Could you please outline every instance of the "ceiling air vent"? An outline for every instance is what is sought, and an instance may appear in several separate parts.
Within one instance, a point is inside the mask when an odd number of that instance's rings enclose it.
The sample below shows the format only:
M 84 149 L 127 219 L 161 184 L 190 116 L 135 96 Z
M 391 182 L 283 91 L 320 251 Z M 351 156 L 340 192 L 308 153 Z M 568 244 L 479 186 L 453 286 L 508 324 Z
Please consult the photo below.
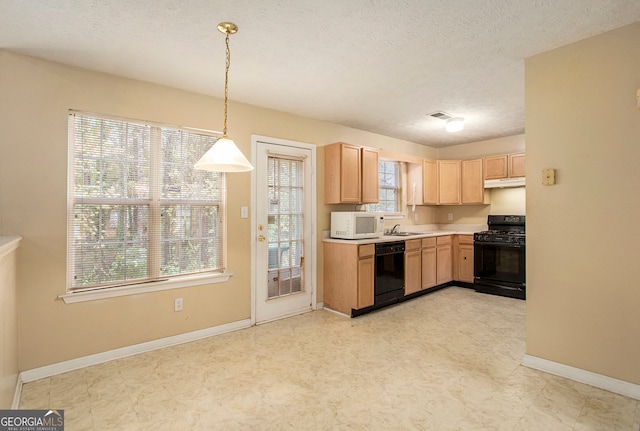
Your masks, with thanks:
M 454 117 L 442 111 L 439 111 L 428 115 L 437 119 L 443 120 L 445 121 L 450 119 Z

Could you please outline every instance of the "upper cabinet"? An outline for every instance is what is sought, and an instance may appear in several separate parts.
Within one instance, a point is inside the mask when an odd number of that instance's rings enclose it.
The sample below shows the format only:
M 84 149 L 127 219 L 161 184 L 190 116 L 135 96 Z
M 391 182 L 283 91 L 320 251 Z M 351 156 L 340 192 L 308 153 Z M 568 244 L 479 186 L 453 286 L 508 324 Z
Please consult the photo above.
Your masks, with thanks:
M 508 173 L 509 177 L 525 177 L 525 153 L 519 154 L 510 154 L 508 158 Z
M 482 159 L 476 159 L 472 160 L 441 160 L 437 161 L 437 205 L 482 204 L 488 203 L 485 198 L 483 179 L 483 163 Z
M 422 187 L 423 197 L 423 203 L 426 205 L 436 205 L 438 202 L 438 173 L 437 162 L 433 160 L 424 159 L 422 172 L 423 176 L 423 183 Z
M 499 179 L 515 177 L 521 177 L 525 176 L 525 153 L 520 153 L 518 154 L 514 154 L 491 156 L 483 158 L 484 164 L 484 179 Z
M 461 163 L 461 204 L 481 204 L 485 203 L 485 199 L 483 173 L 483 163 L 482 159 L 477 159 L 473 160 L 463 160 Z
M 437 160 L 437 203 L 442 205 L 461 204 L 461 160 Z
M 377 150 L 344 143 L 336 143 L 325 146 L 325 163 L 324 198 L 325 204 L 352 204 L 377 203 L 379 198 L 378 160 L 379 156 Z
M 362 168 L 361 185 L 361 203 L 379 203 L 379 154 L 377 150 L 365 147 L 361 148 L 361 149 L 361 164 Z

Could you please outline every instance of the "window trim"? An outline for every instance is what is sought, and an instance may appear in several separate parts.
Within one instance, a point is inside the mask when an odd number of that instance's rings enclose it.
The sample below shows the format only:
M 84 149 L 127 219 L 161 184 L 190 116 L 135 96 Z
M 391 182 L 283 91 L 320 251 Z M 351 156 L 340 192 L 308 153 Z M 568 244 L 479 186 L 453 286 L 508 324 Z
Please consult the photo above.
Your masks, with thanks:
M 145 281 L 135 284 L 113 287 L 105 287 L 65 293 L 57 297 L 61 299 L 67 304 L 118 297 L 174 289 L 226 282 L 233 276 L 233 273 L 227 272 L 215 273 L 189 275 L 176 277 L 158 281 Z
M 70 289 L 70 278 L 65 283 L 65 293 L 57 296 L 67 304 L 160 291 L 226 282 L 232 277 L 233 273 L 227 271 L 226 202 L 226 179 L 223 179 L 224 189 L 224 198 L 216 203 L 224 212 L 222 221 L 223 225 L 224 237 L 221 244 L 222 262 L 222 269 L 201 272 L 167 276 L 160 279 L 147 279 L 124 281 L 120 284 L 100 285 L 86 288 Z M 114 116 L 80 110 L 68 109 L 68 116 L 73 115 L 91 116 L 102 119 L 119 121 L 150 126 L 154 128 L 166 128 L 215 137 L 223 134 L 221 132 L 143 120 Z M 67 226 L 67 250 L 66 254 L 67 268 L 67 277 L 71 276 L 71 259 L 68 249 L 71 239 L 68 234 L 69 229 Z M 151 206 L 171 203 L 171 200 L 158 201 L 149 199 L 139 203 Z M 68 211 L 73 208 L 75 200 L 68 193 L 67 200 Z M 73 158 L 68 157 L 68 176 L 72 171 Z

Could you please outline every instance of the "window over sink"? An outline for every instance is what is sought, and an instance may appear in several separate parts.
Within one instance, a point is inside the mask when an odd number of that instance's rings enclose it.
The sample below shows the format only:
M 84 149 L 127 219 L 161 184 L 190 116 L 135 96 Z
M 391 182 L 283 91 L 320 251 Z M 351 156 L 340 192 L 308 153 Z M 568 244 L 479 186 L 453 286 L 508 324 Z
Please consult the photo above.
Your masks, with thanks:
M 379 202 L 376 204 L 368 204 L 368 211 L 374 212 L 391 213 L 399 213 L 401 210 L 400 206 L 401 196 L 401 175 L 400 162 L 388 160 L 379 160 Z

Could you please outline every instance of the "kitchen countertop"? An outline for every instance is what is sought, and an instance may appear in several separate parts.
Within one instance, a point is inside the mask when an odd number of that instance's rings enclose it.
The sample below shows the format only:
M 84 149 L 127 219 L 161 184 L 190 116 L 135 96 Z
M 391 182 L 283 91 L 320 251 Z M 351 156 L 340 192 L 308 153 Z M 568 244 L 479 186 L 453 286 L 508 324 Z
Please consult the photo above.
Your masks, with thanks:
M 365 244 L 410 240 L 415 239 L 451 235 L 473 235 L 474 231 L 460 230 L 435 230 L 437 231 L 421 232 L 416 232 L 412 235 L 405 235 L 401 236 L 391 235 L 385 235 L 380 238 L 373 238 L 354 240 L 332 238 L 328 237 L 323 238 L 323 242 L 339 243 L 360 245 Z M 483 230 L 481 228 L 477 231 Z

